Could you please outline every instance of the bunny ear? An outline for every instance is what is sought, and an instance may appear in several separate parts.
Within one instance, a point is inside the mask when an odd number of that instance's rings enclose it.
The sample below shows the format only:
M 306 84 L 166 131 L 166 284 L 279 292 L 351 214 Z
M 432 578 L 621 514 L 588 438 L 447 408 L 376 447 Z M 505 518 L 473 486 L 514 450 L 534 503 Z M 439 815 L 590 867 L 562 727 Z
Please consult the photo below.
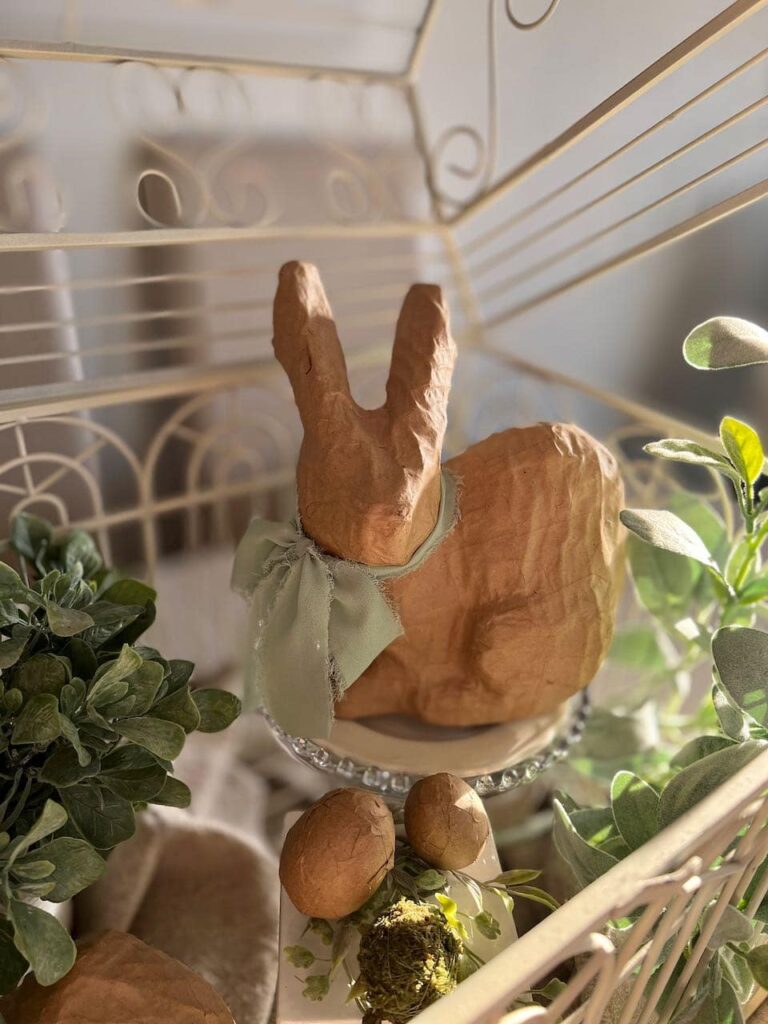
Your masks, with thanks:
M 387 389 L 387 407 L 393 420 L 406 419 L 410 429 L 419 429 L 419 424 L 429 427 L 442 419 L 443 431 L 456 353 L 456 349 L 450 331 L 447 307 L 444 303 L 441 289 L 437 285 L 417 284 L 411 287 L 403 303 L 397 325 Z
M 350 396 L 345 360 L 328 301 L 317 268 L 311 264 L 294 261 L 284 265 L 280 271 L 273 312 L 274 350 L 290 381 L 302 419 L 330 396 L 340 392 Z

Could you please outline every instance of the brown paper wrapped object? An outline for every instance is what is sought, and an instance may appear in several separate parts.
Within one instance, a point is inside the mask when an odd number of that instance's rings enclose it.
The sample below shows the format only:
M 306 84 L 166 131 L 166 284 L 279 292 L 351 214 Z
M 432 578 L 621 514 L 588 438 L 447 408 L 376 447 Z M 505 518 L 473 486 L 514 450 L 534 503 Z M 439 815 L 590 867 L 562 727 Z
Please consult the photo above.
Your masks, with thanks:
M 0 1009 L 8 1024 L 115 1024 L 235 1024 L 232 1015 L 220 997 L 206 981 L 177 961 L 126 933 L 109 930 L 82 947 L 74 967 L 67 976 L 50 988 L 39 986 L 30 975 L 16 993 L 0 1001 Z
M 552 710 L 591 681 L 610 645 L 620 573 L 620 510 L 623 492 L 616 462 L 604 447 L 577 427 L 560 424 L 538 424 L 493 435 L 445 464 L 460 482 L 458 524 L 418 570 L 388 581 L 386 587 L 401 620 L 405 634 L 388 647 L 345 695 L 335 711 L 345 719 L 400 712 L 442 725 L 474 725 L 528 718 Z M 350 396 L 343 355 L 318 273 L 311 265 L 292 263 L 282 268 L 275 304 L 275 350 L 292 383 L 305 431 L 297 472 L 299 508 L 304 528 L 326 551 L 369 564 L 404 564 L 434 526 L 439 499 L 439 464 L 455 350 L 439 287 L 415 284 L 407 295 L 399 319 L 385 406 L 363 411 Z

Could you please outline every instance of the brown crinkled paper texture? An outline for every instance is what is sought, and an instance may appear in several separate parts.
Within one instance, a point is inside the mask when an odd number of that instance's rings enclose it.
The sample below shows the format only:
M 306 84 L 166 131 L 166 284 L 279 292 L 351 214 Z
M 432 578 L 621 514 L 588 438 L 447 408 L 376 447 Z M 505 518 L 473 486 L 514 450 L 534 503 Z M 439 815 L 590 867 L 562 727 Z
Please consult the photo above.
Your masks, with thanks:
M 572 425 L 542 423 L 495 434 L 445 464 L 462 483 L 458 521 L 443 543 L 418 570 L 383 584 L 405 630 L 374 662 L 337 705 L 336 714 L 347 719 L 400 712 L 439 725 L 467 726 L 529 718 L 555 709 L 592 680 L 610 645 L 620 581 L 622 485 L 614 457 L 587 433 Z M 282 268 L 274 308 L 274 348 L 292 384 L 305 432 L 296 475 L 303 528 L 327 552 L 372 565 L 404 564 L 434 526 L 439 500 L 439 470 L 455 351 L 441 290 L 434 285 L 414 285 L 406 296 L 397 325 L 385 405 L 373 411 L 359 407 L 350 393 L 343 353 L 318 272 L 309 264 L 291 263 Z
M 174 959 L 123 932 L 108 931 L 81 946 L 76 964 L 67 976 L 50 988 L 39 986 L 30 975 L 16 993 L 0 1002 L 0 1008 L 8 1024 L 234 1024 L 233 1017 L 222 999 L 206 981 Z

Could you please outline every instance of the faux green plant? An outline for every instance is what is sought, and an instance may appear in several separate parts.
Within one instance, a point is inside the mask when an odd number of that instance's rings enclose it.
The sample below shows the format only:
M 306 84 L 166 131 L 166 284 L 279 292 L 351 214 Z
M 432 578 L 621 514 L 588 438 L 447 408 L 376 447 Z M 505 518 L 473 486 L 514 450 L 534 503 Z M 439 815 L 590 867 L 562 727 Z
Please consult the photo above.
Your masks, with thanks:
M 719 448 L 683 439 L 665 439 L 646 446 L 651 455 L 703 468 L 721 475 L 732 488 L 741 526 L 731 534 L 705 501 L 690 496 L 677 503 L 677 510 L 624 510 L 622 520 L 629 531 L 628 557 L 638 599 L 656 620 L 653 627 L 634 627 L 619 638 L 624 662 L 659 674 L 673 650 L 673 668 L 690 667 L 705 658 L 711 661 L 714 684 L 704 710 L 691 718 L 694 724 L 709 719 L 714 727 L 703 735 L 694 735 L 671 759 L 659 780 L 623 770 L 613 776 L 608 807 L 582 807 L 565 794 L 555 801 L 554 843 L 582 889 L 684 814 L 768 747 L 768 632 L 753 627 L 768 607 L 768 574 L 762 562 L 768 535 L 768 475 L 763 445 L 755 429 L 729 416 L 721 422 Z M 754 881 L 739 906 L 730 906 L 706 943 L 712 954 L 692 1007 L 684 1008 L 684 1020 L 690 1024 L 737 1023 L 755 981 L 768 988 L 768 950 L 762 928 L 768 921 L 768 899 L 750 919 L 744 913 L 754 889 Z M 684 358 L 695 367 L 708 370 L 768 362 L 768 333 L 744 321 L 723 317 L 701 325 L 684 341 Z M 692 950 L 710 905 L 672 973 L 673 982 Z M 616 923 L 618 928 L 632 928 L 632 921 Z M 768 862 L 759 868 L 757 879 L 768 869 Z M 662 649 L 660 634 L 670 642 Z
M 304 998 L 322 1001 L 341 969 L 350 983 L 349 1000 L 355 1000 L 366 1022 L 392 1021 L 401 1024 L 416 1015 L 427 1003 L 440 997 L 484 963 L 471 946 L 475 931 L 491 941 L 501 935 L 501 922 L 488 910 L 487 897 L 496 897 L 508 915 L 513 913 L 515 899 L 527 899 L 553 910 L 559 905 L 548 893 L 532 884 L 539 876 L 539 871 L 522 869 L 508 871 L 487 882 L 479 882 L 463 872 L 435 869 L 417 856 L 407 842 L 397 841 L 394 866 L 363 908 L 337 922 L 316 918 L 309 919 L 303 935 L 314 936 L 327 952 L 314 951 L 306 945 L 288 945 L 283 951 L 289 962 L 299 969 L 315 968 L 304 979 Z M 396 989 L 376 974 L 374 962 L 382 958 L 367 954 L 381 946 L 381 934 L 393 925 L 405 924 L 405 937 L 401 931 L 397 941 L 427 952 L 399 965 Z M 441 977 L 425 989 L 425 973 L 436 942 L 440 946 Z M 358 932 L 363 952 L 358 972 L 350 963 L 351 940 Z M 462 912 L 453 896 L 460 889 L 466 892 L 475 911 L 470 914 Z M 538 994 L 546 1000 L 549 991 Z
M 136 812 L 149 803 L 186 807 L 191 799 L 188 787 L 173 775 L 173 764 L 191 731 L 214 732 L 227 727 L 240 713 L 239 699 L 221 690 L 190 690 L 191 661 L 165 659 L 154 649 L 136 643 L 155 618 L 155 590 L 140 581 L 124 578 L 104 567 L 93 539 L 80 530 L 57 536 L 48 522 L 30 515 L 19 515 L 12 524 L 10 546 L 17 556 L 20 571 L 0 562 L 0 993 L 7 993 L 31 969 L 39 983 L 50 986 L 74 964 L 76 949 L 66 929 L 36 901 L 61 903 L 101 877 L 109 851 L 134 833 Z

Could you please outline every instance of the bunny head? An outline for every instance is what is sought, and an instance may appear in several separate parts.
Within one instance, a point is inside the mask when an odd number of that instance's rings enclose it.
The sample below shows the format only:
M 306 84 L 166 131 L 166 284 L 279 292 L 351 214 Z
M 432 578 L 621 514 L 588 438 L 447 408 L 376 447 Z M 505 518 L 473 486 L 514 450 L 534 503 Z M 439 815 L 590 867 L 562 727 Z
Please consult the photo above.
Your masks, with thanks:
M 329 553 L 371 565 L 404 565 L 434 527 L 441 497 L 440 466 L 448 399 L 456 351 L 449 329 L 447 310 L 439 286 L 418 284 L 410 288 L 399 315 L 384 405 L 375 410 L 360 408 L 351 395 L 344 356 L 319 273 L 311 264 L 291 262 L 281 268 L 274 306 L 274 350 L 291 383 L 305 433 L 297 467 L 299 510 L 304 531 Z

